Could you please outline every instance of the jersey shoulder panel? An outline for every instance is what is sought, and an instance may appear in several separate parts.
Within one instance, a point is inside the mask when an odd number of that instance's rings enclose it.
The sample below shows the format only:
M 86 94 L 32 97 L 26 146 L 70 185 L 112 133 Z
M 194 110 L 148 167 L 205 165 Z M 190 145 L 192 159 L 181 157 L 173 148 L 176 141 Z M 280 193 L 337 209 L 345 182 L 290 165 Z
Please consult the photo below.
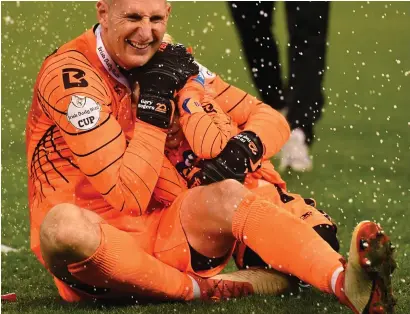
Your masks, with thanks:
M 87 97 L 102 105 L 109 105 L 112 99 L 108 85 L 94 67 L 90 63 L 87 59 L 84 54 L 76 50 L 66 50 L 55 54 L 46 59 L 40 71 L 36 86 L 37 98 L 46 114 L 51 118 L 56 114 L 67 114 L 68 105 L 80 97 L 82 98 Z M 81 106 L 81 102 L 77 105 Z

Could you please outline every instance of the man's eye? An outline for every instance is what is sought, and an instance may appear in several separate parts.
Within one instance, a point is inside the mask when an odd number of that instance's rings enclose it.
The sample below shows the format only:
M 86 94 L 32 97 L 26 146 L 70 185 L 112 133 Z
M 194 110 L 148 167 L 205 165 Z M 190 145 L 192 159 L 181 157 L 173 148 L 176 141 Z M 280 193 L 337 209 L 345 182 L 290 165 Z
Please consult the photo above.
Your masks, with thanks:
M 164 19 L 164 17 L 160 16 L 152 16 L 150 19 L 150 21 L 155 23 L 156 22 L 162 22 Z
M 133 21 L 141 21 L 142 19 L 142 17 L 138 15 L 128 15 L 127 18 L 128 20 Z

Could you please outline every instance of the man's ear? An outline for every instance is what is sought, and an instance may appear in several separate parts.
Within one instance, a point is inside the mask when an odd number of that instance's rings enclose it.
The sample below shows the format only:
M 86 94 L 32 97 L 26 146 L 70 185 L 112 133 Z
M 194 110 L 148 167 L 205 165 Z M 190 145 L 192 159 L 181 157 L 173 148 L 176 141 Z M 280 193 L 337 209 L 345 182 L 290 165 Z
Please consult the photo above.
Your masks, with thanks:
M 166 4 L 167 8 L 165 9 L 167 10 L 166 15 L 166 20 L 167 22 L 171 13 L 171 5 L 168 1 Z
M 109 5 L 107 1 L 108 0 L 99 0 L 96 5 L 97 11 L 97 19 L 103 28 L 108 28 L 108 15 Z

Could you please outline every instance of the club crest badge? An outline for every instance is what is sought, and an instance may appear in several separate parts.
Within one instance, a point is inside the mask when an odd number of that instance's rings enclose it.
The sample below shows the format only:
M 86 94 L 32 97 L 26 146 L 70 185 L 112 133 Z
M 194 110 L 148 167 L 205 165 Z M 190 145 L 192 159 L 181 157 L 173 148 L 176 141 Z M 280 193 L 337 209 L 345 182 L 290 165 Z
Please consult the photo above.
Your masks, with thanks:
M 101 106 L 96 101 L 91 98 L 85 96 L 77 95 L 73 95 L 70 103 L 68 107 L 67 116 L 68 121 L 76 128 L 80 130 L 90 130 L 96 126 L 100 118 Z

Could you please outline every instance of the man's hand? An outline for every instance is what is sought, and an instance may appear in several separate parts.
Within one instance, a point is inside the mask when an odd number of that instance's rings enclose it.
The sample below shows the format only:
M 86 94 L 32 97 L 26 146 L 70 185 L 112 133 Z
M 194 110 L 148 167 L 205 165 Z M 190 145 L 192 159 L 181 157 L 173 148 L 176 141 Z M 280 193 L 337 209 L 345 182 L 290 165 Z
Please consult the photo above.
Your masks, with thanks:
M 190 77 L 199 73 L 198 67 L 194 62 L 194 58 L 186 49 L 183 45 L 177 44 L 177 45 L 162 43 L 158 51 L 148 63 L 143 66 L 132 71 L 131 76 L 131 86 L 134 87 L 137 80 L 140 89 L 138 102 L 135 98 L 134 100 L 137 104 L 137 118 L 140 120 L 160 128 L 166 130 L 171 126 L 175 110 L 175 105 L 173 99 L 176 92 L 183 87 L 186 82 Z
M 200 185 L 206 185 L 215 182 L 219 182 L 225 179 L 234 179 L 242 183 L 245 181 L 246 174 L 249 172 L 253 172 L 260 168 L 262 161 L 262 157 L 264 153 L 264 147 L 259 137 L 254 133 L 250 131 L 244 131 L 230 139 L 225 147 L 219 155 L 215 158 L 201 161 L 189 174 L 188 179 L 188 187 L 190 188 Z

